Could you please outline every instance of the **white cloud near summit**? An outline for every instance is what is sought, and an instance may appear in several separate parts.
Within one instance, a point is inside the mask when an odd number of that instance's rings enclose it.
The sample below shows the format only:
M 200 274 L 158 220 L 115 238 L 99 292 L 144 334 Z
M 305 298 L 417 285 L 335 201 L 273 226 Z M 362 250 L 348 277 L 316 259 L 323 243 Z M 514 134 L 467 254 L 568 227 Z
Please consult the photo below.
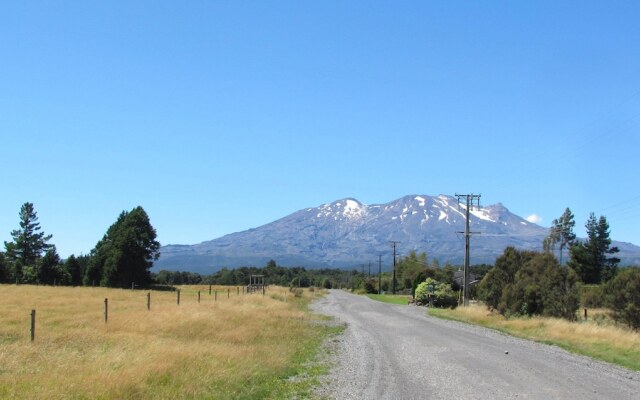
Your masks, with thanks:
M 539 223 L 542 221 L 542 218 L 536 214 L 533 214 L 529 216 L 525 219 L 529 222 L 538 224 Z

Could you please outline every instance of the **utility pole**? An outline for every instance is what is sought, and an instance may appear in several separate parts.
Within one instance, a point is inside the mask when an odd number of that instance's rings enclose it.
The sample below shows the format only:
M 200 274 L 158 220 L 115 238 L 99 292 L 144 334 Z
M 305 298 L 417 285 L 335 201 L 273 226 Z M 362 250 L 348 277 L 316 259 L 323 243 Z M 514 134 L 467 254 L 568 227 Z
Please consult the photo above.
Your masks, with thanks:
M 465 252 L 463 276 L 463 285 L 464 289 L 463 296 L 463 306 L 467 307 L 469 304 L 469 286 L 470 278 L 469 280 L 470 244 L 470 235 L 479 232 L 470 232 L 470 210 L 475 204 L 478 208 L 481 195 L 469 194 L 464 195 L 460 194 L 455 195 L 458 199 L 458 203 L 460 206 L 460 201 L 463 197 L 466 202 L 466 210 L 465 217 L 466 221 L 465 238 Z
M 396 292 L 396 247 L 397 243 L 400 243 L 397 241 L 391 241 L 393 248 L 393 269 L 392 288 L 392 292 L 395 296 Z
M 381 292 L 381 261 L 382 255 L 379 255 L 379 269 L 378 278 L 379 284 L 378 293 L 380 296 Z
M 368 277 L 370 280 L 371 274 L 371 263 L 369 260 L 368 267 Z

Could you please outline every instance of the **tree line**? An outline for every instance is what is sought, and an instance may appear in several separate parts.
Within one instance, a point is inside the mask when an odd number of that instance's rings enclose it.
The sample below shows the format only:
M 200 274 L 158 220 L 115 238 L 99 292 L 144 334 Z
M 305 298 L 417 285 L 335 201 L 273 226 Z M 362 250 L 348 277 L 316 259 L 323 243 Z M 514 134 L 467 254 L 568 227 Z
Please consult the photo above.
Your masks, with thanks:
M 88 255 L 70 256 L 63 262 L 57 252 L 55 245 L 50 243 L 53 235 L 47 235 L 42 231 L 34 205 L 27 201 L 21 207 L 19 214 L 19 228 L 11 231 L 12 241 L 4 241 L 5 252 L 0 252 L 0 282 L 33 284 L 87 286 L 129 287 L 136 285 L 144 287 L 152 283 L 151 275 L 149 270 L 159 255 L 160 244 L 156 239 L 156 232 L 150 222 L 149 217 L 143 208 L 139 206 L 129 211 L 123 211 Z

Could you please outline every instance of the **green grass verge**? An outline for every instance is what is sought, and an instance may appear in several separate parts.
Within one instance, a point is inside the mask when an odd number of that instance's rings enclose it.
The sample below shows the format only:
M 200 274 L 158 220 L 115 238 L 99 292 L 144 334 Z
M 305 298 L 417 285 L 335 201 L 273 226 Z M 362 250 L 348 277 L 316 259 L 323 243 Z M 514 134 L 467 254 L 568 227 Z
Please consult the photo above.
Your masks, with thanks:
M 386 303 L 395 304 L 401 304 L 406 305 L 411 298 L 411 296 L 403 295 L 389 295 L 385 294 L 381 295 L 375 294 L 367 294 L 366 296 L 374 300 Z

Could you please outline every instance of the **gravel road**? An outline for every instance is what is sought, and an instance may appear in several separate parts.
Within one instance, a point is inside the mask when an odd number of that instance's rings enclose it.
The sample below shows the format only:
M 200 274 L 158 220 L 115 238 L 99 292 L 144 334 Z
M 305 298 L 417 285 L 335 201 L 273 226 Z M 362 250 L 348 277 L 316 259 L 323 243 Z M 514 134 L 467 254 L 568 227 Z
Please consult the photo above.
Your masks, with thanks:
M 613 399 L 640 399 L 640 374 L 586 357 L 571 354 L 557 347 L 514 338 L 489 329 L 428 317 L 424 308 L 386 304 L 333 289 L 327 296 L 312 305 L 315 312 L 335 317 L 337 322 L 346 324 L 347 328 L 344 333 L 329 344 L 329 352 L 334 368 L 323 384 L 315 393 L 319 398 L 352 399 Z

